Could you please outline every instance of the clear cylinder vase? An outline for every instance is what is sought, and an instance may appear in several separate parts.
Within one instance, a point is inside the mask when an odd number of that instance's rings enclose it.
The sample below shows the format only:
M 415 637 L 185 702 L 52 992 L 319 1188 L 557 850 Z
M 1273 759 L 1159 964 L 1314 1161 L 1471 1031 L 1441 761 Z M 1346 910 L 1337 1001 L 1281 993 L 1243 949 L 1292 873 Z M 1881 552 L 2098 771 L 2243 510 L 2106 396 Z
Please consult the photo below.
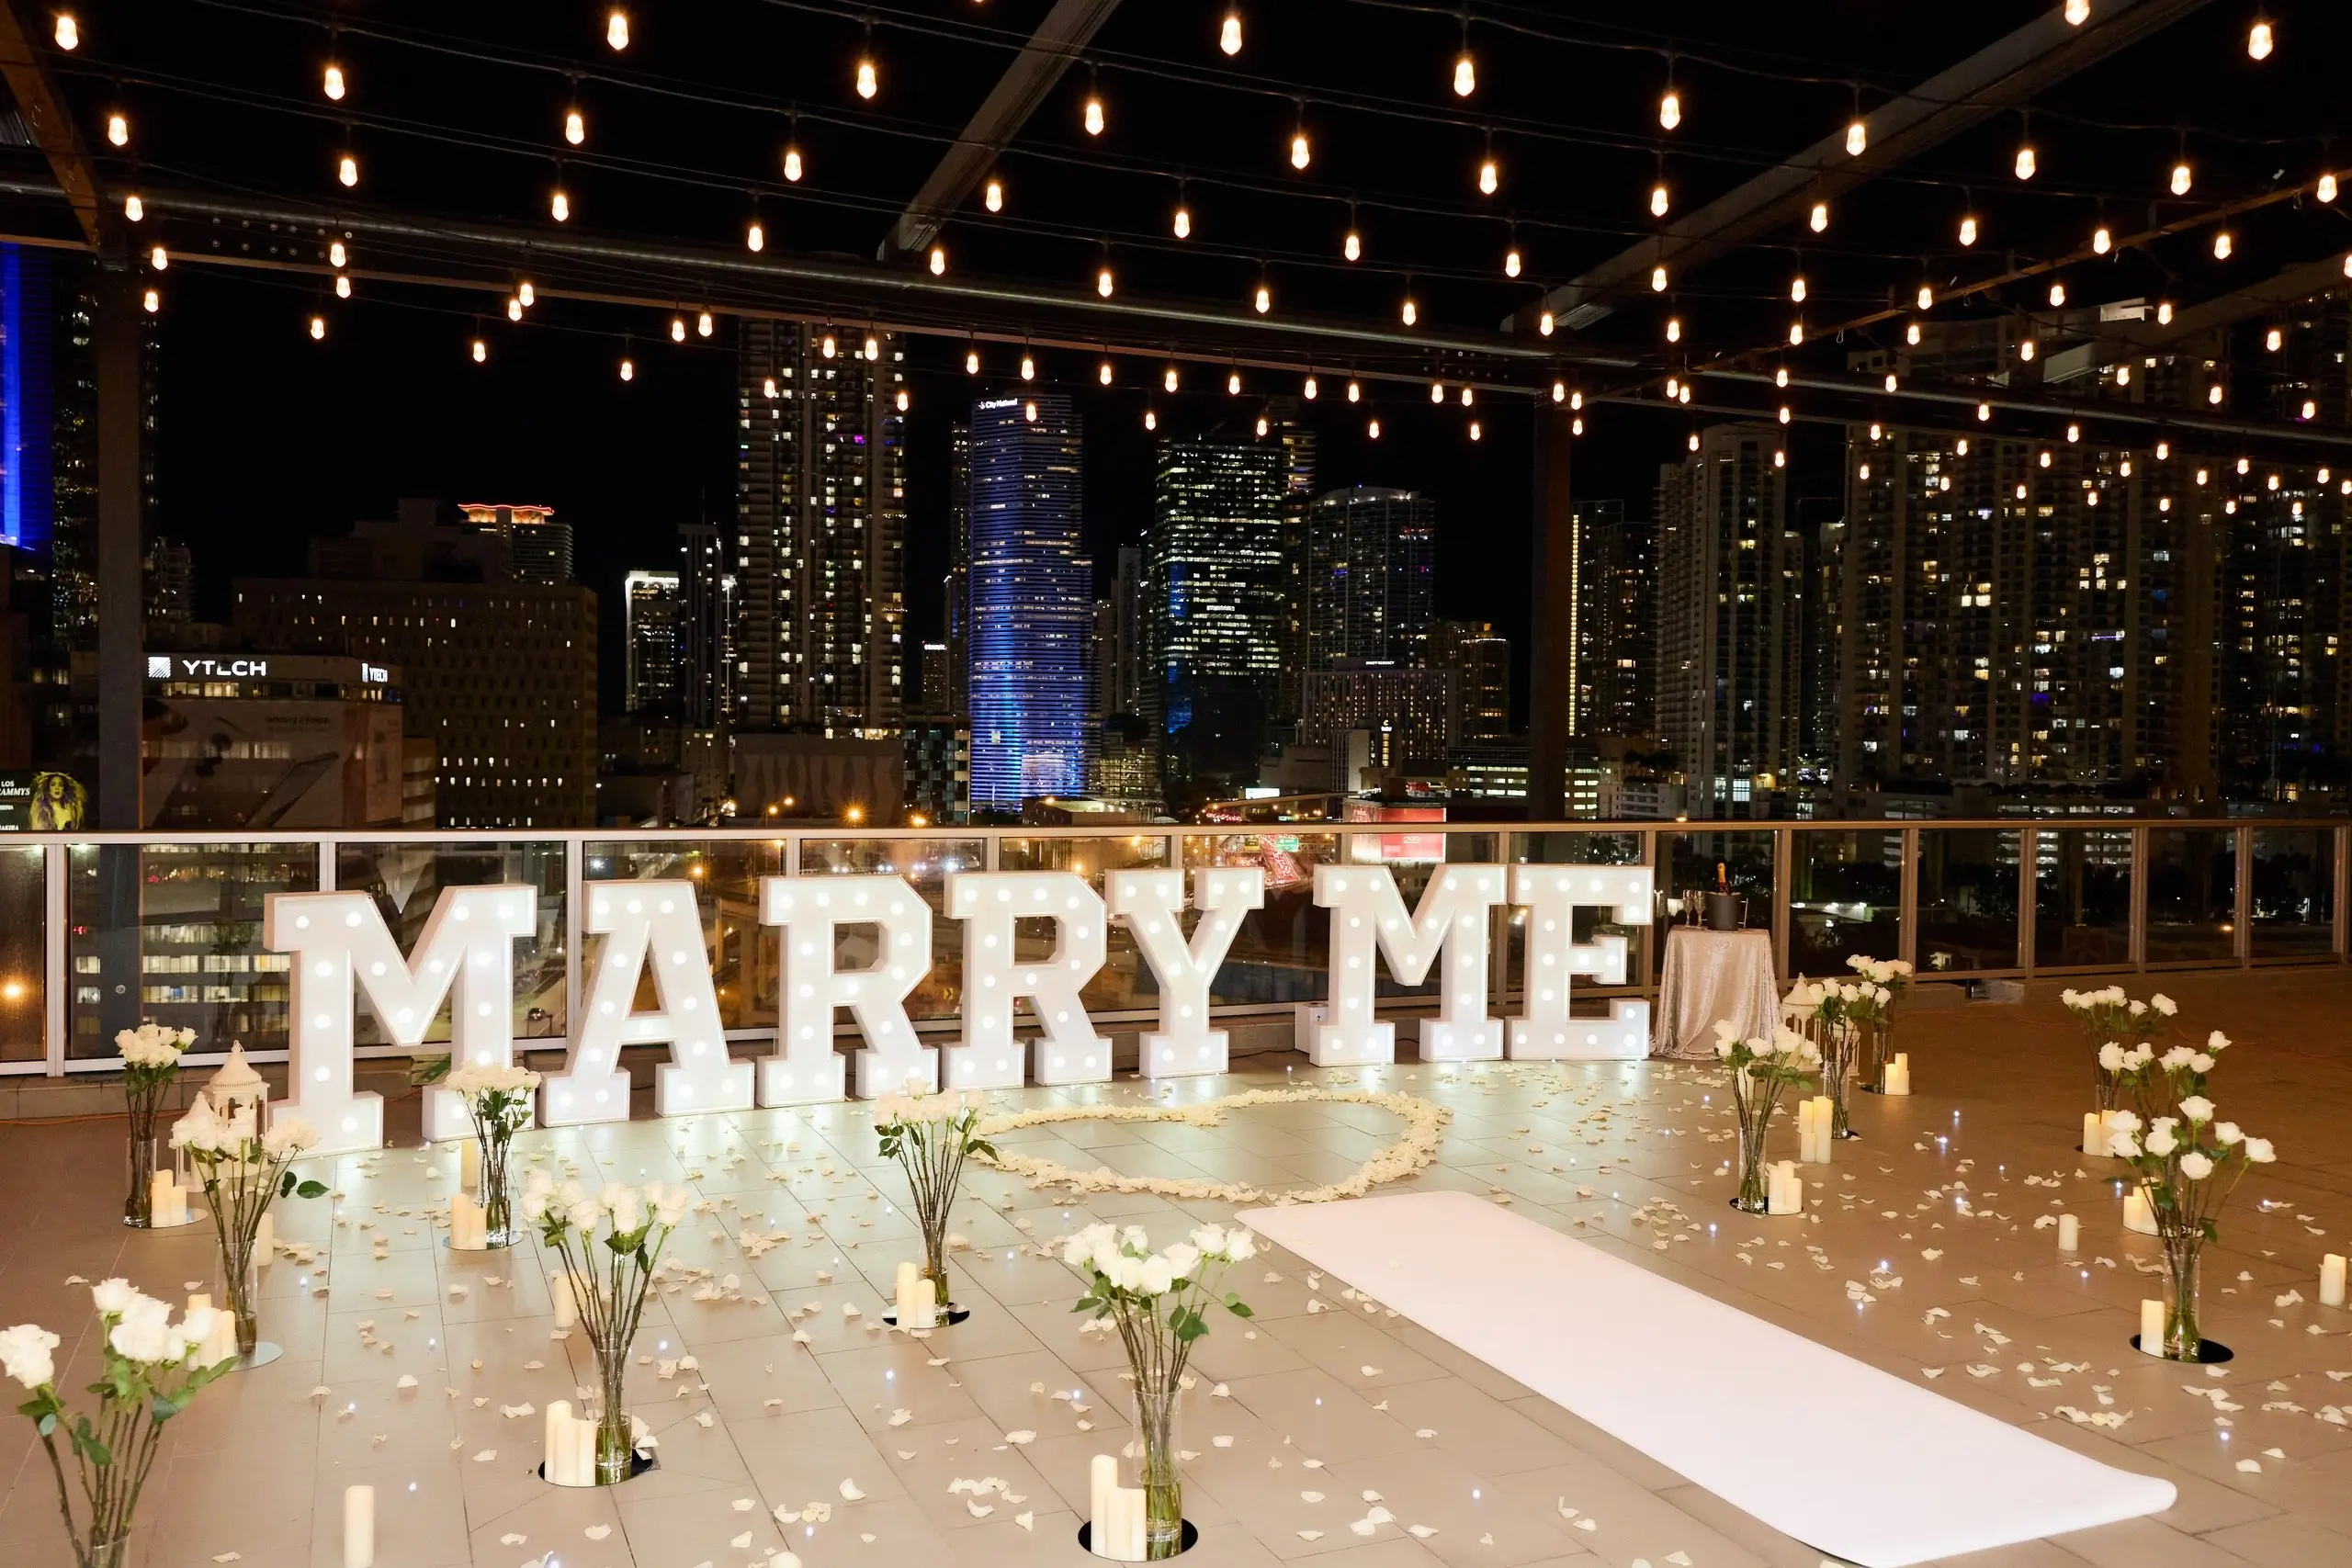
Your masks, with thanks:
M 1825 1025 L 1820 1042 L 1821 1060 L 1820 1080 L 1824 1094 L 1832 1101 L 1831 1137 L 1842 1139 L 1851 1136 L 1848 1111 L 1849 1081 L 1854 1064 L 1857 1043 L 1857 1025 L 1842 1021 Z
M 234 1224 L 233 1216 L 243 1212 L 225 1190 L 215 1200 L 216 1221 L 221 1226 L 216 1276 L 215 1307 L 232 1315 L 238 1352 L 240 1358 L 252 1359 L 259 1343 L 258 1320 L 259 1273 L 250 1228 Z M 257 1225 L 260 1214 L 252 1213 L 249 1225 Z
M 609 1354 L 598 1351 L 601 1401 L 594 1440 L 594 1483 L 599 1486 L 615 1485 L 630 1478 L 634 1461 L 633 1423 L 626 1408 L 624 1394 L 628 1351 L 624 1346 Z
M 1891 1059 L 1888 1048 L 1890 1032 L 1886 1021 L 1862 1021 L 1853 1025 L 1858 1042 L 1857 1052 L 1859 1081 L 1872 1091 L 1883 1091 L 1885 1067 Z
M 1134 1397 L 1135 1439 L 1130 1450 L 1129 1470 L 1132 1483 L 1145 1492 L 1145 1561 L 1170 1559 L 1182 1551 L 1182 1492 L 1180 1465 L 1179 1391 L 1176 1387 L 1150 1390 L 1137 1386 Z
M 1770 1210 L 1770 1189 L 1765 1168 L 1765 1119 L 1759 1117 L 1753 1130 L 1743 1121 L 1739 1128 L 1738 1150 L 1739 1185 L 1734 1206 L 1744 1212 L 1766 1214 Z
M 130 1540 L 128 1533 L 107 1540 L 99 1541 L 77 1540 L 74 1544 L 76 1568 L 126 1568 L 130 1560 Z
M 946 1232 L 943 1215 L 943 1222 L 935 1226 L 927 1224 L 923 1228 L 924 1272 L 934 1293 L 936 1316 L 940 1322 L 944 1323 L 952 1300 L 946 1261 Z
M 2199 1325 L 2199 1271 L 2202 1241 L 2192 1235 L 2166 1235 L 2165 1247 L 2166 1258 L 2165 1335 L 2162 1354 L 2166 1359 L 2188 1362 L 2199 1361 L 2202 1343 Z
M 480 1129 L 477 1139 L 480 1154 L 479 1198 L 483 1210 L 485 1247 L 490 1249 L 506 1248 L 517 1239 L 512 1224 L 512 1201 L 507 1181 L 508 1156 L 511 1149 L 512 1129 L 500 1123 Z
M 127 1150 L 127 1194 L 124 1206 L 124 1224 L 136 1228 L 149 1228 L 153 1223 L 153 1178 L 157 1169 L 163 1168 L 159 1141 L 153 1134 L 153 1120 L 151 1113 L 143 1122 L 134 1105 Z

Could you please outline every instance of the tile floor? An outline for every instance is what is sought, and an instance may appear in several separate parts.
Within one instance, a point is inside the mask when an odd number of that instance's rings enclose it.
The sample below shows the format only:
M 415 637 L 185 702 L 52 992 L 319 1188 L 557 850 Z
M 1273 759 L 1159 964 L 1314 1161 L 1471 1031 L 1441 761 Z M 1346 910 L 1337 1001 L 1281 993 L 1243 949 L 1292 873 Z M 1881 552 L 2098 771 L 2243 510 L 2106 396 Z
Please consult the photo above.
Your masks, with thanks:
M 1225 1211 L 1136 1195 L 1074 1203 L 989 1171 L 968 1180 L 957 1291 L 973 1318 L 921 1343 L 875 1327 L 911 1230 L 860 1106 L 526 1134 L 525 1149 L 600 1179 L 690 1180 L 712 1207 L 679 1230 L 670 1256 L 735 1287 L 667 1293 L 648 1312 L 631 1396 L 660 1437 L 660 1469 L 612 1492 L 558 1492 L 537 1480 L 541 1420 L 501 1409 L 567 1397 L 590 1376 L 582 1340 L 556 1341 L 538 1250 L 453 1256 L 426 1219 L 453 1187 L 455 1156 L 404 1146 L 322 1170 L 340 1198 L 284 1205 L 280 1236 L 316 1247 L 323 1267 L 280 1260 L 266 1274 L 264 1327 L 285 1359 L 209 1389 L 174 1428 L 141 1510 L 139 1568 L 336 1568 L 343 1487 L 378 1487 L 380 1568 L 751 1568 L 788 1549 L 808 1566 L 1075 1563 L 1089 1457 L 1126 1441 L 1117 1343 L 1078 1332 L 1076 1276 L 1029 1249 L 1097 1216 L 1172 1232 Z M 1417 1179 L 1483 1193 L 1826 1343 L 2107 1461 L 2173 1479 L 2181 1499 L 2166 1515 L 1969 1558 L 1999 1568 L 2300 1568 L 2352 1560 L 2352 1313 L 2312 1305 L 2319 1256 L 2352 1236 L 2351 973 L 2328 970 L 2161 977 L 2197 1035 L 2217 1023 L 2240 1039 L 2217 1079 L 2222 1112 L 2278 1142 L 2282 1160 L 2242 1187 L 2208 1268 L 2207 1330 L 2240 1352 L 2219 1377 L 2141 1359 L 2128 1348 L 2152 1244 L 2122 1232 L 2111 1168 L 2088 1168 L 2075 1150 L 2088 1075 L 2051 985 L 2020 1006 L 1919 1007 L 1900 1026 L 1919 1091 L 1906 1101 L 1856 1096 L 1860 1140 L 1810 1177 L 1805 1220 L 1763 1222 L 1727 1212 L 1728 1116 L 1708 1070 L 1659 1064 L 1308 1073 L 1296 1056 L 1261 1057 L 1248 1073 L 1159 1092 L 1204 1100 L 1248 1082 L 1378 1081 L 1453 1108 L 1441 1164 Z M 1362 1306 L 1278 1252 L 1236 1280 L 1257 1319 L 1215 1323 L 1184 1419 L 1202 1568 L 1316 1559 L 1319 1568 L 1585 1563 L 1815 1568 L 1820 1558 L 1400 1319 Z M 11 1201 L 0 1207 L 0 1322 L 39 1321 L 67 1334 L 66 1387 L 88 1375 L 87 1293 L 64 1278 L 118 1273 L 167 1295 L 210 1282 L 210 1230 L 130 1235 L 118 1224 L 119 1122 L 0 1127 Z M 1306 1183 L 1331 1179 L 1384 1145 L 1396 1123 L 1367 1107 L 1310 1104 L 1235 1111 L 1217 1128 L 1069 1123 L 1014 1136 L 1082 1168 Z M 0 1563 L 66 1564 L 48 1469 L 25 1422 L 0 1420 Z M 2065 1209 L 2084 1218 L 2082 1252 L 2065 1259 L 2033 1219 Z M 950 1483 L 991 1476 L 1004 1483 L 981 1515 Z M 1132 1102 L 1148 1091 L 1125 1080 L 1069 1097 Z M 1395 1517 L 1363 1533 L 1371 1491 Z M 2065 1410 L 2124 1418 L 2113 1428 L 2079 1425 Z

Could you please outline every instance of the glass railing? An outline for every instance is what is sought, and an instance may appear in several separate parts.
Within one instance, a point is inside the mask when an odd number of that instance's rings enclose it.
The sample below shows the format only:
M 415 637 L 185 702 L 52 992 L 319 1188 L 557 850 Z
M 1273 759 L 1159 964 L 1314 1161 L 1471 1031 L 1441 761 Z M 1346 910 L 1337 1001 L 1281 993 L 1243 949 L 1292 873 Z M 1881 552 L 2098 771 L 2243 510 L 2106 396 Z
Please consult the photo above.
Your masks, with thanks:
M 661 877 L 694 886 L 716 992 L 729 1035 L 750 1052 L 775 1031 L 779 938 L 757 919 L 761 877 L 890 874 L 907 877 L 934 912 L 933 961 L 909 1008 L 926 1032 L 950 1033 L 959 1016 L 964 923 L 946 916 L 947 880 L 960 872 L 1060 870 L 1102 888 L 1119 869 L 1263 868 L 1265 905 L 1244 919 L 1211 991 L 1220 1016 L 1277 1015 L 1326 996 L 1329 916 L 1312 897 L 1317 867 L 1386 865 L 1409 905 L 1440 865 L 1496 861 L 1657 867 L 1647 919 L 1621 923 L 1617 909 L 1578 909 L 1576 936 L 1623 935 L 1630 948 L 1625 995 L 1654 990 L 1670 928 L 1687 921 L 1719 875 L 1741 897 L 1745 924 L 1770 933 L 1781 976 L 1838 971 L 1850 953 L 1910 960 L 1925 976 L 1951 979 L 2339 961 L 2346 954 L 2346 825 L 2310 822 L 2102 818 L 2096 826 L 2019 822 L 1843 823 L 1313 824 L 1282 828 L 975 829 L 907 830 L 471 832 L 78 837 L 26 834 L 0 848 L 0 1073 L 63 1073 L 112 1064 L 114 1033 L 146 1018 L 195 1030 L 198 1063 L 240 1041 L 259 1060 L 284 1053 L 288 960 L 262 945 L 264 902 L 277 891 L 366 890 L 405 950 L 447 887 L 512 882 L 536 890 L 536 919 L 514 950 L 514 1034 L 526 1048 L 555 1049 L 565 1037 L 594 945 L 577 927 L 583 883 Z M 1133 1030 L 1156 1017 L 1157 987 L 1123 926 L 1113 925 L 1108 960 L 1082 998 L 1107 1031 Z M 1518 910 L 1498 910 L 1490 982 L 1498 1006 L 1516 999 L 1523 947 Z M 836 929 L 838 963 L 868 963 L 878 931 L 849 922 Z M 1435 988 L 1398 984 L 1382 966 L 1381 998 L 1408 1010 Z M 360 1008 L 362 1054 L 400 1055 Z M 1020 951 L 1043 955 L 1051 932 L 1018 928 Z

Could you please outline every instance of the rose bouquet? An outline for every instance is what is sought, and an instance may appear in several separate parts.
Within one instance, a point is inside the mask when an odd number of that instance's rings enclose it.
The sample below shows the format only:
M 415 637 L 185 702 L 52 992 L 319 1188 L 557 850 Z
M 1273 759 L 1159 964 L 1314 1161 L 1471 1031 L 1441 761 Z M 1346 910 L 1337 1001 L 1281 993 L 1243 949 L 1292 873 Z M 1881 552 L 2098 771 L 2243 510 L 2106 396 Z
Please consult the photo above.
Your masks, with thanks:
M 1832 1102 L 1832 1136 L 1840 1139 L 1855 1136 L 1849 1129 L 1847 1102 L 1847 1081 L 1855 1069 L 1862 1024 L 1877 1016 L 1879 989 L 1869 982 L 1843 982 L 1831 978 L 1810 984 L 1801 977 L 1785 999 L 1784 1011 L 1807 1021 L 1812 1027 L 1799 1031 L 1810 1037 L 1819 1056 L 1821 1087 Z
M 998 1151 L 976 1131 L 982 1113 L 978 1097 L 961 1093 L 940 1095 L 911 1092 L 885 1096 L 875 1103 L 874 1117 L 881 1153 L 899 1164 L 910 1186 L 910 1206 L 922 1235 L 926 1274 L 935 1296 L 937 1313 L 944 1316 L 951 1303 L 946 1265 L 950 1211 L 957 1193 L 966 1159 L 976 1153 L 994 1161 Z
M 1714 1024 L 1716 1056 L 1729 1067 L 1738 1127 L 1739 1190 L 1734 1204 L 1746 1213 L 1770 1213 L 1770 1192 L 1764 1170 L 1763 1157 L 1769 1124 L 1783 1089 L 1808 1082 L 1822 1071 L 1823 1055 L 1813 1039 L 1783 1024 L 1771 1039 L 1738 1039 L 1736 1029 L 1728 1020 Z
M 522 1066 L 467 1063 L 447 1073 L 445 1086 L 461 1098 L 473 1126 L 480 1155 L 480 1195 L 483 1210 L 482 1224 L 489 1247 L 509 1247 L 515 1239 L 506 1176 L 513 1134 L 529 1121 L 540 1075 Z
M 240 1357 L 252 1357 L 258 1343 L 254 1251 L 261 1220 L 278 1198 L 290 1194 L 311 1200 L 328 1191 L 321 1182 L 299 1179 L 289 1167 L 302 1153 L 317 1145 L 320 1134 L 308 1123 L 293 1116 L 277 1116 L 266 1132 L 256 1134 L 254 1108 L 242 1105 L 223 1118 L 202 1097 L 174 1126 L 170 1140 L 198 1168 L 215 1219 L 225 1297 L 235 1322 Z
M 1209 1330 L 1204 1309 L 1213 1303 L 1245 1320 L 1253 1314 L 1233 1292 L 1218 1296 L 1212 1286 L 1227 1267 L 1255 1256 L 1255 1238 L 1240 1226 L 1203 1225 L 1191 1232 L 1189 1240 L 1154 1253 L 1143 1228 L 1097 1224 L 1072 1235 L 1064 1245 L 1063 1261 L 1089 1277 L 1089 1290 L 1072 1309 L 1114 1325 L 1125 1347 L 1133 1377 L 1136 1437 L 1131 1452 L 1144 1497 L 1144 1556 L 1147 1561 L 1173 1557 L 1182 1550 L 1182 1509 L 1176 1418 L 1185 1371 L 1193 1347 Z
M 2126 1051 L 2151 1042 L 2167 1019 L 2177 1012 L 2176 1003 L 2160 992 L 2144 1002 L 2129 998 L 2121 987 L 2112 986 L 2091 991 L 2064 990 L 2060 998 L 2083 1032 L 2093 1058 L 2098 1110 L 2103 1112 L 2115 1109 L 2120 1086 L 2105 1064 L 2105 1047 L 2111 1043 Z
M 2145 1122 L 2129 1110 L 2115 1112 L 2109 1144 L 2115 1156 L 2131 1163 L 2147 1196 L 2165 1253 L 2167 1297 L 2162 1355 L 2175 1360 L 2199 1361 L 2201 1340 L 2198 1322 L 2198 1272 L 2202 1246 L 2219 1236 L 2216 1217 L 2249 1165 L 2271 1163 L 2276 1158 L 2268 1140 L 2245 1136 L 2235 1123 L 2215 1121 L 2213 1102 L 2199 1094 L 2180 1100 L 2177 1115 L 2162 1115 Z
M 0 1369 L 32 1393 L 18 1410 L 33 1421 L 51 1465 L 63 1522 L 79 1568 L 122 1568 L 128 1562 L 129 1540 L 138 1502 L 158 1450 L 164 1424 L 186 1408 L 198 1390 L 234 1367 L 233 1359 L 208 1365 L 190 1364 L 192 1356 L 214 1333 L 215 1309 L 194 1306 L 175 1325 L 167 1303 L 147 1297 L 116 1277 L 91 1288 L 101 1323 L 105 1372 L 85 1389 L 98 1399 L 97 1417 L 70 1412 L 54 1386 L 54 1352 L 61 1337 L 35 1324 L 20 1324 L 0 1332 Z M 58 1440 L 62 1434 L 70 1449 L 82 1501 L 80 1522 Z
M 2160 1055 L 2145 1041 L 2128 1047 L 2111 1041 L 2100 1045 L 2098 1056 L 2100 1070 L 2113 1081 L 2119 1098 L 2129 1098 L 2141 1124 L 2146 1125 L 2188 1099 L 2206 1095 L 2209 1076 L 2232 1043 L 2222 1032 L 2214 1030 L 2201 1047 L 2175 1043 Z
M 1860 953 L 1849 957 L 1846 964 L 1860 976 L 1865 995 L 1850 1011 L 1850 1016 L 1861 1026 L 1861 1078 L 1873 1092 L 1883 1088 L 1885 1067 L 1892 1058 L 1892 1029 L 1894 1011 L 1910 982 L 1914 966 L 1901 959 L 1873 959 Z
M 601 1404 L 594 1419 L 594 1483 L 607 1486 L 628 1479 L 641 1441 L 624 1403 L 626 1370 L 662 1248 L 691 1207 L 693 1193 L 684 1186 L 650 1182 L 643 1190 L 610 1183 L 593 1195 L 576 1180 L 558 1186 L 544 1168 L 534 1167 L 526 1179 L 521 1204 L 524 1219 L 538 1227 L 543 1243 L 559 1255 L 580 1322 L 597 1364 Z
M 145 1229 L 153 1221 L 152 1201 L 156 1147 L 155 1122 L 165 1090 L 177 1071 L 182 1053 L 196 1040 L 193 1029 L 173 1029 L 149 1021 L 117 1033 L 116 1043 L 124 1064 L 122 1079 L 129 1118 L 129 1191 L 125 1205 L 125 1224 Z

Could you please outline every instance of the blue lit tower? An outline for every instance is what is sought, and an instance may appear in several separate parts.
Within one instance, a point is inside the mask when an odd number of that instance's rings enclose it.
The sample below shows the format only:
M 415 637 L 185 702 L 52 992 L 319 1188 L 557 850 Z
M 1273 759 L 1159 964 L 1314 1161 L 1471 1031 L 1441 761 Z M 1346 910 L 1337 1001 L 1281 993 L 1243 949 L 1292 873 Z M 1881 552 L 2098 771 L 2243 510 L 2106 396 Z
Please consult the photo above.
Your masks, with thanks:
M 967 446 L 970 624 L 971 797 L 975 807 L 1015 808 L 1026 798 L 1083 794 L 1087 759 L 1092 583 L 1080 536 L 1080 426 L 1067 396 L 1041 393 L 1024 397 L 982 400 L 973 404 Z

